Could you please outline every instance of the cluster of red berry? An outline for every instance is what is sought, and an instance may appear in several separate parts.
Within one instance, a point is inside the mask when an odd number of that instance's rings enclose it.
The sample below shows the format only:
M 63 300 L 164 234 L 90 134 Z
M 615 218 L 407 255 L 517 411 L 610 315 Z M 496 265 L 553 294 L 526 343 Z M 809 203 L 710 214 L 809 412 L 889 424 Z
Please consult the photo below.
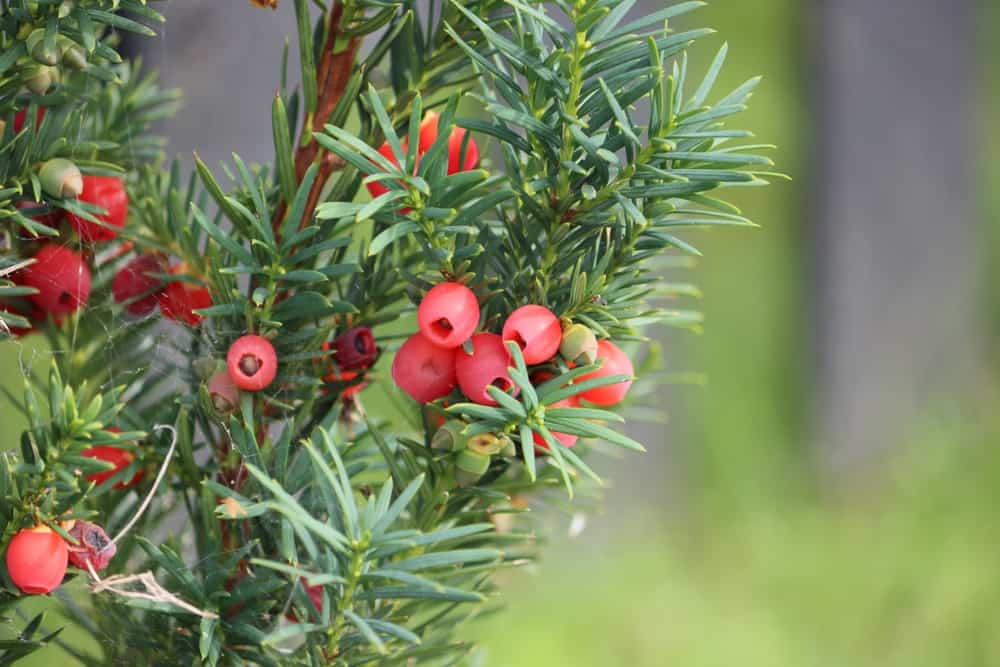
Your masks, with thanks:
M 20 530 L 9 542 L 6 555 L 6 566 L 12 582 L 23 592 L 29 594 L 47 594 L 60 585 L 69 565 L 82 569 L 100 571 L 106 567 L 116 552 L 116 547 L 100 525 L 78 520 L 66 522 L 62 526 L 75 541 L 72 545 L 48 526 L 42 525 Z M 85 478 L 99 486 L 107 483 L 134 463 L 135 456 L 131 451 L 112 445 L 100 445 L 83 450 L 82 455 L 112 464 L 111 469 L 88 474 Z M 131 478 L 115 482 L 111 487 L 115 490 L 125 490 L 137 484 L 144 477 L 144 470 L 140 467 Z M 115 428 L 109 428 L 109 432 L 121 432 Z
M 466 398 L 480 404 L 495 406 L 499 403 L 489 394 L 488 387 L 493 386 L 516 396 L 520 390 L 507 373 L 512 361 L 506 342 L 515 342 L 520 348 L 526 365 L 534 367 L 531 378 L 536 385 L 555 376 L 545 368 L 559 353 L 570 368 L 579 363 L 602 362 L 600 368 L 579 378 L 579 383 L 592 378 L 634 374 L 631 360 L 610 340 L 598 341 L 590 329 L 580 324 L 570 324 L 564 328 L 558 317 L 546 307 L 532 304 L 517 308 L 505 320 L 500 334 L 489 332 L 474 333 L 479 326 L 480 308 L 474 291 L 456 281 L 435 285 L 420 302 L 417 315 L 419 330 L 405 341 L 397 353 L 392 366 L 392 374 L 396 384 L 417 401 L 427 403 L 448 397 L 457 387 Z M 613 405 L 624 399 L 632 380 L 626 381 L 589 389 L 556 403 L 553 407 L 577 407 L 582 399 L 599 406 Z M 575 445 L 576 435 L 556 434 L 565 446 Z
M 453 127 L 449 136 L 447 174 L 451 175 L 463 171 L 471 170 L 477 165 L 479 158 L 478 147 L 470 135 L 466 141 L 467 131 L 458 127 Z M 431 147 L 438 137 L 439 113 L 431 111 L 427 113 L 421 123 L 419 129 L 417 156 L 418 161 Z M 369 181 L 367 187 L 373 199 L 389 191 L 388 187 L 378 181 Z M 377 151 L 390 162 L 398 167 L 398 162 L 388 142 L 384 142 Z M 408 149 L 408 142 L 404 138 L 400 144 L 405 153 Z M 408 212 L 404 208 L 403 213 Z
M 72 161 L 56 158 L 44 163 L 39 169 L 39 178 L 45 192 L 53 197 L 68 198 L 105 210 L 95 216 L 99 222 L 91 221 L 77 214 L 30 201 L 18 202 L 18 208 L 47 226 L 57 227 L 65 220 L 85 247 L 84 253 L 53 242 L 43 242 L 32 255 L 34 262 L 10 276 L 17 283 L 38 291 L 28 297 L 27 307 L 0 304 L 0 310 L 20 315 L 37 322 L 51 315 L 56 322 L 82 308 L 89 301 L 92 284 L 91 266 L 95 257 L 88 247 L 116 239 L 128 216 L 129 200 L 123 180 L 115 176 L 83 175 Z M 112 295 L 131 315 L 146 316 L 159 306 L 165 316 L 195 326 L 203 319 L 193 311 L 212 305 L 210 295 L 205 287 L 178 280 L 168 283 L 161 276 L 167 273 L 182 275 L 188 272 L 183 264 L 169 265 L 165 258 L 152 254 L 141 254 L 131 260 L 115 274 L 111 286 Z M 15 116 L 15 130 L 25 123 L 24 111 Z M 130 251 L 131 243 L 125 243 L 112 259 Z M 31 333 L 29 329 L 12 331 L 16 336 Z M 39 108 L 38 119 L 44 115 L 44 108 Z

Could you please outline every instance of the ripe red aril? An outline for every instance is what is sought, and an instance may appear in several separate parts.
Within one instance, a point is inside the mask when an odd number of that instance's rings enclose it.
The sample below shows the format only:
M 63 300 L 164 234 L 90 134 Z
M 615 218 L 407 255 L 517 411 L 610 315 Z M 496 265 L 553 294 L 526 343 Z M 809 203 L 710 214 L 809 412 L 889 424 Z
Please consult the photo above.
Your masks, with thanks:
M 634 372 L 632 363 L 624 352 L 609 340 L 599 340 L 598 345 L 597 358 L 604 361 L 601 367 L 595 372 L 584 375 L 576 380 L 580 383 L 593 378 L 607 377 L 614 375 L 623 375 L 632 376 Z M 623 400 L 633 382 L 629 380 L 590 389 L 582 393 L 579 397 L 600 406 L 612 406 Z
M 453 348 L 460 346 L 472 335 L 478 325 L 480 313 L 479 304 L 473 291 L 461 283 L 453 282 L 445 282 L 434 286 L 424 297 L 418 307 L 418 324 L 420 331 L 429 342 L 440 347 Z
M 517 396 L 519 389 L 509 376 L 508 369 L 511 363 L 510 354 L 500 335 L 489 333 L 480 333 L 471 338 L 472 353 L 468 353 L 463 349 L 458 349 L 455 364 L 455 371 L 460 388 L 467 398 L 478 403 L 495 406 L 499 403 L 488 394 L 487 387 L 497 386 L 501 391 L 510 392 Z
M 14 584 L 23 592 L 29 594 L 45 594 L 51 592 L 61 584 L 68 565 L 68 546 L 64 539 L 47 526 L 40 525 L 33 528 L 23 529 L 14 535 L 7 547 L 6 560 L 7 571 Z
M 83 191 L 79 197 L 80 201 L 86 202 L 105 209 L 108 213 L 95 215 L 104 225 L 97 224 L 72 213 L 66 213 L 67 219 L 83 241 L 90 242 L 108 241 L 118 236 L 118 229 L 124 226 L 126 222 L 129 202 L 123 180 L 113 176 L 84 175 L 83 180 Z
M 310 585 L 307 580 L 303 577 L 300 582 L 304 588 L 307 595 L 316 610 L 322 613 L 323 607 L 323 585 L 319 584 L 315 585 Z M 298 622 L 299 620 L 293 610 L 290 609 L 285 616 L 289 621 Z
M 112 469 L 93 473 L 86 475 L 86 479 L 100 485 L 106 482 L 133 463 L 135 456 L 132 452 L 113 445 L 101 445 L 86 449 L 82 452 L 83 456 L 97 459 L 111 463 L 114 467 Z M 130 479 L 117 482 L 112 488 L 116 490 L 124 490 L 138 483 L 143 476 L 144 472 L 140 467 Z M 112 432 L 117 432 L 117 429 L 108 429 Z
M 456 385 L 455 359 L 457 350 L 453 348 L 443 348 L 435 345 L 419 332 L 409 337 L 396 353 L 392 366 L 392 376 L 397 385 L 418 402 L 427 403 L 448 395 Z
M 125 305 L 125 309 L 130 313 L 138 316 L 147 315 L 155 309 L 165 288 L 162 279 L 153 275 L 165 272 L 165 268 L 160 260 L 152 255 L 144 254 L 130 260 L 113 278 L 111 287 L 113 296 L 116 302 Z
M 453 126 L 450 131 L 448 143 L 448 162 L 447 173 L 450 175 L 475 168 L 479 159 L 479 152 L 475 141 L 470 137 L 463 156 L 462 149 L 468 131 L 463 128 Z M 429 150 L 438 137 L 439 133 L 439 113 L 431 111 L 426 114 L 420 126 L 419 145 L 419 153 L 423 154 Z
M 193 311 L 209 307 L 213 304 L 208 289 L 202 286 L 180 281 L 170 282 L 158 296 L 158 302 L 163 315 L 170 319 L 184 322 L 191 326 L 197 326 L 205 318 Z
M 20 285 L 37 288 L 38 293 L 28 296 L 42 311 L 56 315 L 73 313 L 85 304 L 89 298 L 91 287 L 91 271 L 80 255 L 66 247 L 51 242 L 41 247 L 34 256 L 36 262 L 17 273 L 14 278 Z
M 562 329 L 558 318 L 547 308 L 537 305 L 526 305 L 517 309 L 509 316 L 504 324 L 502 335 L 503 341 L 515 341 L 521 349 L 526 364 L 531 365 L 543 363 L 551 359 L 558 351 L 562 338 Z
M 458 127 L 453 127 L 449 135 L 447 172 L 449 175 L 475 168 L 479 159 L 479 151 L 475 142 L 470 136 L 463 155 L 462 151 L 464 140 L 469 131 Z M 431 111 L 426 113 L 419 127 L 419 133 L 417 155 L 417 162 L 429 150 L 438 137 L 439 113 Z M 388 187 L 379 181 L 367 182 L 367 188 L 374 199 L 388 191 Z M 400 166 L 388 142 L 384 142 L 378 149 L 379 153 L 389 160 L 393 165 Z M 404 138 L 399 141 L 404 152 L 408 151 L 408 140 Z
M 28 200 L 17 201 L 15 205 L 19 211 L 32 220 L 50 227 L 56 227 L 62 219 L 63 215 L 63 210 L 58 208 L 52 207 L 43 202 L 39 202 Z
M 389 188 L 380 181 L 371 181 L 366 184 L 370 194 L 373 199 L 389 191 Z M 399 164 L 388 142 L 384 142 L 377 151 L 391 163 L 398 167 Z M 405 140 L 401 142 L 404 153 L 407 149 L 407 143 Z
M 18 110 L 15 114 L 13 122 L 13 129 L 15 134 L 20 132 L 25 126 L 27 119 L 27 108 Z M 35 121 L 35 126 L 38 127 L 41 123 L 46 112 L 45 107 L 38 107 L 36 112 Z
M 240 389 L 248 391 L 259 391 L 269 386 L 276 376 L 278 364 L 276 351 L 270 341 L 260 335 L 244 335 L 236 340 L 230 347 L 227 354 L 227 369 L 232 380 Z

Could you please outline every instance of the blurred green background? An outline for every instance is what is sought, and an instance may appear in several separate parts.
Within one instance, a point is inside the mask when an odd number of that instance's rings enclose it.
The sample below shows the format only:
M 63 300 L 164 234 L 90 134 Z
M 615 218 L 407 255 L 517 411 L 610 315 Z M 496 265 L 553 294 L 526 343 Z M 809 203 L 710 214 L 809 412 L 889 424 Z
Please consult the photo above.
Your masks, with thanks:
M 983 368 L 981 381 L 964 396 L 954 396 L 904 428 L 907 443 L 863 475 L 834 484 L 821 471 L 810 448 L 807 273 L 810 177 L 809 14 L 812 3 L 789 0 L 714 0 L 698 17 L 728 41 L 731 53 L 720 86 L 730 88 L 753 74 L 766 73 L 744 123 L 765 140 L 780 143 L 774 160 L 795 182 L 740 193 L 738 204 L 765 228 L 756 232 L 703 234 L 696 241 L 705 254 L 696 273 L 704 292 L 705 334 L 667 340 L 666 361 L 685 355 L 683 370 L 705 370 L 708 385 L 674 389 L 669 408 L 684 422 L 685 435 L 660 474 L 665 481 L 659 493 L 639 495 L 630 484 L 610 489 L 609 512 L 589 522 L 594 533 L 558 540 L 538 567 L 511 575 L 505 586 L 509 608 L 478 628 L 490 667 L 684 666 L 976 667 L 1000 664 L 1000 528 L 994 517 L 1000 479 L 996 395 L 991 389 L 998 367 Z M 991 249 L 999 239 L 1000 168 L 994 157 L 1000 147 L 1000 82 L 998 78 L 1000 13 L 995 3 L 979 3 L 981 100 L 976 186 L 981 199 L 972 208 L 986 212 L 981 239 Z M 996 341 L 997 300 L 981 304 L 992 316 L 987 341 Z M 713 54 L 704 44 L 697 53 L 702 63 Z M 685 479 L 681 494 L 668 486 L 677 478 Z M 996 267 L 996 251 L 988 250 L 989 266 Z M 904 13 L 906 3 L 887 3 Z
M 569 517 L 551 520 L 556 536 L 540 564 L 507 574 L 501 583 L 508 607 L 470 629 L 485 646 L 477 661 L 489 667 L 684 666 L 976 667 L 1000 664 L 1000 528 L 993 515 L 1000 481 L 1000 457 L 995 453 L 1000 421 L 993 417 L 995 366 L 982 369 L 982 380 L 964 396 L 954 396 L 903 429 L 910 434 L 905 445 L 855 479 L 833 481 L 822 472 L 810 445 L 807 263 L 809 174 L 808 3 L 791 0 L 716 0 L 697 17 L 730 42 L 730 58 L 719 85 L 729 89 L 756 73 L 767 75 L 741 123 L 780 147 L 773 154 L 776 164 L 796 180 L 738 193 L 737 202 L 764 229 L 699 235 L 695 240 L 705 255 L 693 278 L 704 288 L 705 333 L 668 336 L 664 352 L 670 372 L 704 372 L 710 381 L 704 386 L 683 385 L 670 389 L 671 444 L 646 440 L 650 450 L 669 446 L 669 454 L 649 454 L 657 469 L 611 460 L 597 462 L 611 479 L 642 481 L 610 487 L 606 509 L 578 537 L 568 538 Z M 982 242 L 992 249 L 999 242 L 1000 167 L 988 157 L 1000 152 L 1000 84 L 991 65 L 1000 62 L 1000 8 L 980 8 L 981 93 L 979 159 L 975 172 L 985 218 Z M 16 387 L 19 367 L 9 353 L 0 357 L 0 376 Z M 997 299 L 981 305 L 990 314 L 988 340 L 995 340 L 1000 313 Z M 714 53 L 708 39 L 692 54 L 702 66 Z M 1 415 L 5 428 L 19 429 L 15 416 Z

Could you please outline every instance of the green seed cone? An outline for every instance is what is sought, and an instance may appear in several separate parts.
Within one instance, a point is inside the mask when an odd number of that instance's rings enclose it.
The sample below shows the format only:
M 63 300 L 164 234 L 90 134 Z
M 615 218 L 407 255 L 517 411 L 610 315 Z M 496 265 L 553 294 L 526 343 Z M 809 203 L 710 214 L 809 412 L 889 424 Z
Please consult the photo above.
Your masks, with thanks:
M 89 63 L 85 52 L 82 48 L 75 44 L 66 48 L 62 56 L 62 63 L 67 66 L 73 69 L 80 70 L 86 69 Z
M 597 357 L 597 340 L 593 331 L 584 325 L 576 323 L 571 325 L 564 330 L 560 347 L 560 354 L 565 359 L 579 364 L 588 365 L 594 363 Z
M 502 446 L 499 453 L 501 456 L 508 457 L 516 456 L 517 452 L 514 441 L 504 434 L 498 437 Z
M 83 190 L 82 174 L 79 169 L 72 161 L 62 158 L 54 158 L 42 164 L 38 174 L 43 190 L 52 197 L 65 198 L 78 198 Z
M 440 450 L 451 451 L 460 451 L 466 447 L 467 438 L 462 432 L 467 425 L 459 420 L 449 420 L 444 424 L 434 433 L 431 443 L 432 448 Z
M 51 66 L 56 65 L 59 61 L 59 54 L 57 50 L 46 48 L 44 40 L 39 40 L 31 50 L 31 54 L 32 58 L 41 64 Z
M 26 82 L 26 86 L 34 95 L 45 95 L 53 85 L 58 82 L 59 77 L 57 68 L 46 66 L 42 66 L 37 69 L 35 74 Z
M 477 475 L 477 478 L 486 472 L 489 467 L 490 461 L 490 457 L 467 449 L 458 453 L 456 460 L 456 465 L 458 470 Z

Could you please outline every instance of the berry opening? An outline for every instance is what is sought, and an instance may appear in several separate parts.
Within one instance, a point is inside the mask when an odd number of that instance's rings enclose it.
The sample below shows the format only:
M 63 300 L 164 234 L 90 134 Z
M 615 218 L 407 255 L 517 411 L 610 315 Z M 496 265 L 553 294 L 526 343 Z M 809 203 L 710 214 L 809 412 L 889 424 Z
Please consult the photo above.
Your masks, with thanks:
M 522 351 L 527 347 L 527 343 L 521 335 L 519 331 L 515 331 L 511 337 L 506 340 L 514 341 Z
M 442 317 L 432 323 L 431 327 L 432 333 L 443 338 L 448 337 L 454 329 L 454 327 L 450 321 L 446 318 Z
M 58 302 L 65 305 L 70 303 L 72 299 L 72 295 L 67 291 L 62 291 L 58 297 Z
M 495 387 L 506 393 L 510 390 L 513 385 L 511 381 L 506 378 L 502 377 L 497 377 L 489 384 Z
M 247 353 L 246 355 L 242 356 L 239 362 L 239 368 L 246 376 L 251 377 L 255 375 L 260 369 L 263 364 L 259 357 Z

